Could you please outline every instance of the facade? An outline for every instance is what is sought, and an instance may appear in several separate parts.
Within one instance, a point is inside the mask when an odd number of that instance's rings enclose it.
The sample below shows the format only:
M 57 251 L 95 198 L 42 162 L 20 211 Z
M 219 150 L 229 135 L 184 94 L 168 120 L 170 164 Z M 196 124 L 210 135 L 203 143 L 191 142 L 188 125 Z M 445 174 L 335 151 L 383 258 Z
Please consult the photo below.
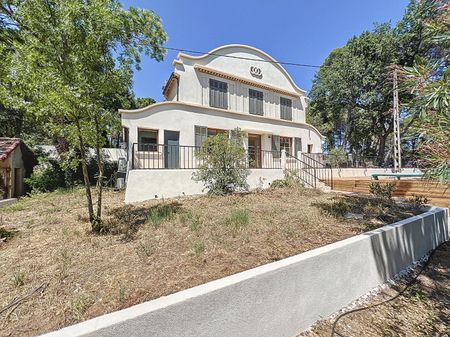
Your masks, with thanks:
M 0 200 L 3 199 L 14 198 L 25 194 L 26 190 L 24 182 L 24 178 L 28 177 L 32 172 L 33 167 L 37 164 L 37 160 L 31 150 L 18 138 L 10 138 L 0 137 Z
M 174 70 L 163 89 L 166 101 L 135 110 L 120 110 L 124 134 L 124 140 L 128 147 L 128 170 L 145 169 L 196 169 L 197 163 L 195 157 L 195 149 L 201 146 L 204 139 L 220 132 L 228 132 L 232 137 L 232 130 L 238 128 L 245 133 L 245 144 L 249 157 L 249 168 L 266 169 L 282 168 L 282 153 L 286 155 L 286 160 L 294 160 L 303 153 L 322 153 L 322 136 L 315 127 L 305 122 L 305 110 L 308 103 L 305 92 L 296 85 L 285 69 L 270 56 L 262 51 L 252 47 L 243 45 L 227 45 L 215 49 L 203 56 L 193 56 L 181 53 L 173 62 Z

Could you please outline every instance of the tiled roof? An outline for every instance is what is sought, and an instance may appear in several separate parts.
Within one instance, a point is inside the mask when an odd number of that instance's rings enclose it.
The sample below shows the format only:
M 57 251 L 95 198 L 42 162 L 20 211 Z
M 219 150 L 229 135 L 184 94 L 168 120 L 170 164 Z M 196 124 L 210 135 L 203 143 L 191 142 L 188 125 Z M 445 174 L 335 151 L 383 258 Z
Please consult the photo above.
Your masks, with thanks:
M 0 161 L 5 160 L 14 150 L 18 145 L 20 145 L 21 140 L 18 138 L 10 138 L 0 137 Z

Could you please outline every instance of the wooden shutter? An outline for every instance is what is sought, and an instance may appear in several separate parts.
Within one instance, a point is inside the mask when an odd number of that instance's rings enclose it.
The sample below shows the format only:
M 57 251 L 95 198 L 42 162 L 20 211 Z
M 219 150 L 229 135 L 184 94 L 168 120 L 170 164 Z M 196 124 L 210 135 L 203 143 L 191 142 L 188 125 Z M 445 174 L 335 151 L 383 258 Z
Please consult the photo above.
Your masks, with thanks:
M 199 126 L 195 126 L 195 146 L 197 147 L 201 147 L 204 141 L 207 137 L 207 127 Z
M 294 156 L 296 157 L 298 156 L 298 152 L 301 151 L 302 151 L 302 142 L 301 138 L 297 138 L 296 136 L 295 140 L 295 144 L 294 145 L 295 151 Z
M 280 118 L 283 119 L 288 120 L 292 120 L 292 100 L 282 97 L 280 97 Z
M 280 149 L 280 136 L 276 135 L 272 135 L 272 147 L 273 157 L 276 158 L 280 158 L 281 154 Z

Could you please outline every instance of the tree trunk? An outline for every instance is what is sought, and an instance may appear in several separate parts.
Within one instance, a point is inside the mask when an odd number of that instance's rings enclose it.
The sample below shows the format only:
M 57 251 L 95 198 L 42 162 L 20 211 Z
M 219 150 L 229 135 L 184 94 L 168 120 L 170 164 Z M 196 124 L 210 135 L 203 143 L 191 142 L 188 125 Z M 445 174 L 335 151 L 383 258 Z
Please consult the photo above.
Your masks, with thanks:
M 100 222 L 101 219 L 102 211 L 102 200 L 103 182 L 103 178 L 104 170 L 102 158 L 101 153 L 101 149 L 100 138 L 101 136 L 99 124 L 97 117 L 95 117 L 94 122 L 95 120 L 96 132 L 96 161 L 98 169 L 97 188 L 98 195 L 97 198 L 97 218 Z
M 91 224 L 94 220 L 94 215 L 92 197 L 90 184 L 87 165 L 86 149 L 81 131 L 80 122 L 76 121 L 77 127 L 79 143 L 80 156 L 82 167 L 82 171 L 83 175 L 86 194 L 88 208 L 89 218 Z

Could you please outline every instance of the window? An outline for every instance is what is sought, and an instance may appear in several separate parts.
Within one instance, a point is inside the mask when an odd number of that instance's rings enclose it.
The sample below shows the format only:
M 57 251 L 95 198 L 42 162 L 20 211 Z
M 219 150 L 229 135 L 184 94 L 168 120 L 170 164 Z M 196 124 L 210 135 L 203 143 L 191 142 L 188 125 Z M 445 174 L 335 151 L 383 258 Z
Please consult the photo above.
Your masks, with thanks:
M 228 108 L 228 86 L 226 82 L 219 81 L 214 79 L 210 79 L 209 81 L 210 89 L 210 106 L 213 107 L 221 108 L 226 109 Z
M 291 154 L 292 143 L 292 139 L 288 137 L 280 137 L 280 150 L 283 150 L 283 148 L 286 152 L 286 154 Z
M 280 136 L 276 135 L 272 135 L 272 149 L 273 157 L 276 158 L 280 158 L 281 153 L 280 144 Z
M 308 144 L 307 147 L 307 153 L 313 153 L 313 144 Z
M 138 147 L 139 151 L 157 151 L 158 135 L 158 131 L 156 130 L 146 130 L 138 129 Z
M 214 136 L 220 133 L 228 133 L 228 131 L 226 130 L 209 128 L 201 126 L 195 126 L 195 146 L 197 147 L 201 147 L 204 141 L 207 137 Z
M 263 92 L 251 89 L 249 89 L 249 110 L 250 114 L 263 115 L 264 115 L 263 108 Z
M 280 118 L 286 120 L 292 120 L 292 101 L 293 100 L 282 97 L 280 97 Z

